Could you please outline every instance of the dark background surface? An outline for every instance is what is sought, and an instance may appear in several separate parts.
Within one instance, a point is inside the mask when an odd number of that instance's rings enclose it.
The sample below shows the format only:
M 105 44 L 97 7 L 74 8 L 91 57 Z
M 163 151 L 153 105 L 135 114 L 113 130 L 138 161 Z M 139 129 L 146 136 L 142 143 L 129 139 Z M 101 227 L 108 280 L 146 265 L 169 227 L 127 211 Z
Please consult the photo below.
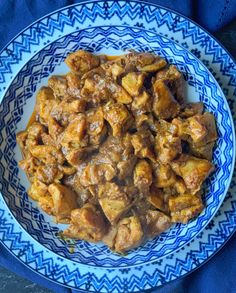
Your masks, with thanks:
M 19 276 L 1 267 L 0 268 L 0 293 L 13 293 L 11 292 L 19 293 L 29 293 L 33 292 L 38 293 L 49 293 L 53 291 L 46 289 Z M 217 33 L 213 34 L 225 47 L 232 55 L 236 60 L 236 19 L 219 31 Z M 236 239 L 236 235 L 234 235 L 218 254 L 214 257 L 214 261 L 218 260 L 219 266 L 229 252 L 229 250 L 233 249 L 230 242 L 234 242 L 235 244 Z M 192 288 L 186 288 L 186 292 L 190 292 Z M 210 261 L 204 266 L 209 266 L 212 260 L 208 260 Z M 192 274 L 196 273 L 200 270 L 205 269 L 202 267 Z M 236 288 L 232 288 L 232 292 L 236 292 Z M 174 290 L 175 285 L 173 288 L 173 293 L 179 293 Z M 235 263 L 232 263 L 232 266 L 235 266 Z

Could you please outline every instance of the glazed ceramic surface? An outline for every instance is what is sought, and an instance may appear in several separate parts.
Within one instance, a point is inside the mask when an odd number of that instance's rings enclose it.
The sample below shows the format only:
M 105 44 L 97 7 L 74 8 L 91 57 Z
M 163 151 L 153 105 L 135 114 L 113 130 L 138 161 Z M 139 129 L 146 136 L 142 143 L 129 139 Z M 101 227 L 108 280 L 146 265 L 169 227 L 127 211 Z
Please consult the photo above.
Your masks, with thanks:
M 230 110 L 235 122 L 236 68 L 235 63 L 219 44 L 209 35 L 195 24 L 181 16 L 163 8 L 142 2 L 100 1 L 74 5 L 53 13 L 37 21 L 16 37 L 0 54 L 0 159 L 0 188 L 2 195 L 0 202 L 0 240 L 18 259 L 40 274 L 58 283 L 87 292 L 130 292 L 141 291 L 159 286 L 186 274 L 202 264 L 223 245 L 235 229 L 235 202 L 232 196 L 236 189 L 234 176 L 227 194 L 234 166 L 235 150 L 234 128 Z M 214 152 L 213 161 L 216 167 L 215 172 L 206 182 L 204 189 L 204 197 L 205 209 L 198 218 L 186 225 L 177 224 L 151 241 L 123 256 L 113 253 L 104 244 L 93 244 L 83 241 L 66 242 L 57 235 L 65 226 L 55 224 L 52 218 L 40 210 L 35 202 L 30 199 L 27 194 L 28 183 L 26 175 L 18 168 L 17 163 L 22 157 L 16 142 L 16 133 L 25 128 L 35 103 L 35 94 L 40 87 L 47 84 L 48 77 L 52 74 L 64 74 L 69 70 L 63 62 L 68 53 L 79 49 L 83 49 L 99 54 L 119 55 L 127 53 L 130 49 L 153 52 L 167 59 L 169 63 L 175 64 L 183 74 L 185 80 L 186 96 L 188 101 L 203 101 L 206 110 L 214 114 L 217 124 L 218 138 Z

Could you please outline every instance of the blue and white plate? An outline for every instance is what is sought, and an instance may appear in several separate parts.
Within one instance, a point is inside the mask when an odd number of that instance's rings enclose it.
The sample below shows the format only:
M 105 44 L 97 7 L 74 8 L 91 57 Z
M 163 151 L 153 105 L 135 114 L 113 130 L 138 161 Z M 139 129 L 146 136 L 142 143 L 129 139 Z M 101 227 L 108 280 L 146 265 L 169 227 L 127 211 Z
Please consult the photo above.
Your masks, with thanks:
M 148 3 L 132 1 L 100 1 L 73 5 L 53 13 L 39 20 L 17 36 L 0 54 L 0 179 L 0 187 L 2 194 L 0 198 L 0 240 L 17 258 L 39 274 L 60 284 L 90 292 L 136 292 L 159 286 L 186 274 L 203 263 L 220 248 L 235 230 L 236 202 L 231 196 L 236 190 L 235 177 L 231 180 L 234 166 L 235 150 L 235 141 L 233 121 L 230 112 L 230 107 L 235 121 L 236 67 L 234 62 L 217 41 L 191 21 L 166 9 Z M 42 85 L 46 85 L 50 74 L 62 74 L 68 71 L 63 62 L 67 54 L 78 49 L 83 49 L 98 53 L 117 55 L 125 53 L 132 49 L 139 51 L 151 51 L 164 57 L 171 63 L 176 65 L 183 74 L 186 82 L 186 95 L 189 101 L 203 101 L 206 109 L 214 114 L 217 122 L 218 138 L 213 158 L 216 169 L 213 175 L 207 180 L 204 195 L 205 209 L 199 217 L 187 225 L 176 225 L 155 239 L 132 251 L 125 257 L 113 253 L 105 246 L 101 244 L 96 245 L 82 241 L 67 243 L 57 235 L 63 227 L 55 224 L 52 219 L 38 208 L 36 203 L 29 199 L 27 195 L 28 182 L 24 173 L 18 168 L 17 163 L 21 158 L 20 151 L 16 144 L 16 133 L 25 128 L 35 103 L 35 93 Z M 230 181 L 231 186 L 227 194 Z

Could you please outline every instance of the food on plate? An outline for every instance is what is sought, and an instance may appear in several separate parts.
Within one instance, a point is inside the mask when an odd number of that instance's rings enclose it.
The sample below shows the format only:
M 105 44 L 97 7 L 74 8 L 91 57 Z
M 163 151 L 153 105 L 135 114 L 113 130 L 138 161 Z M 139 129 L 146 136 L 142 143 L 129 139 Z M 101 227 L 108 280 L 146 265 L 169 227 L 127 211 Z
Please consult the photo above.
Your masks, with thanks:
M 202 103 L 186 103 L 185 99 L 183 77 L 175 65 L 170 65 L 162 58 L 151 53 L 142 53 L 132 52 L 122 56 L 112 57 L 101 55 L 97 56 L 81 50 L 68 55 L 65 61 L 71 71 L 63 76 L 51 76 L 48 81 L 48 86 L 40 89 L 37 94 L 34 116 L 26 130 L 18 133 L 17 140 L 24 158 L 18 164 L 25 171 L 31 184 L 28 194 L 47 213 L 54 216 L 57 223 L 69 224 L 63 233 L 66 237 L 93 242 L 103 241 L 114 251 L 123 254 L 165 231 L 174 223 L 186 223 L 200 214 L 204 207 L 201 195 L 202 184 L 215 168 L 212 162 L 212 152 L 217 136 L 214 115 L 205 111 Z

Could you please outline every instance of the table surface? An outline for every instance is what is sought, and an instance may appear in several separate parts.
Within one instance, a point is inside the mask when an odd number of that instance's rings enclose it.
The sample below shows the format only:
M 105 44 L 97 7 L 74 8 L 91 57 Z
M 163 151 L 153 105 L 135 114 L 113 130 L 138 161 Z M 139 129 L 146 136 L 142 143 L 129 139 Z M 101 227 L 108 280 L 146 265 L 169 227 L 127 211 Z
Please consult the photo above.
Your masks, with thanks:
M 3 293 L 15 292 L 24 293 L 29 293 L 33 292 L 40 293 L 49 293 L 53 291 L 44 288 L 15 274 L 5 269 L 0 267 L 0 292 Z M 225 47 L 232 55 L 236 60 L 236 20 L 235 20 L 225 27 L 220 31 L 214 34 L 215 36 Z M 226 246 L 222 249 L 227 249 L 227 244 Z M 199 269 L 204 269 L 203 267 Z

